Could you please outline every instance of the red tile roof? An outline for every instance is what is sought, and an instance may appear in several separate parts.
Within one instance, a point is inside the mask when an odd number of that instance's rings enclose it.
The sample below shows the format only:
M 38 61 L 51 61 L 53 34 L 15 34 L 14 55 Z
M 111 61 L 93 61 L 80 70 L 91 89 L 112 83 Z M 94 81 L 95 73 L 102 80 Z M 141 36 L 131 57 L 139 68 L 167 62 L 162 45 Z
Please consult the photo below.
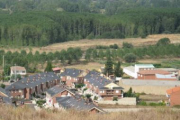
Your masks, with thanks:
M 13 71 L 17 70 L 20 71 L 18 70 L 25 71 L 26 70 L 25 67 L 17 66 L 12 66 L 11 69 Z
M 165 92 L 169 95 L 175 92 L 180 91 L 180 87 L 175 87 L 173 88 L 169 89 Z
M 58 67 L 54 68 L 53 69 L 52 67 L 53 71 L 57 71 L 62 69 Z
M 171 74 L 167 71 L 161 70 L 142 70 L 137 73 L 144 75 L 147 74 Z

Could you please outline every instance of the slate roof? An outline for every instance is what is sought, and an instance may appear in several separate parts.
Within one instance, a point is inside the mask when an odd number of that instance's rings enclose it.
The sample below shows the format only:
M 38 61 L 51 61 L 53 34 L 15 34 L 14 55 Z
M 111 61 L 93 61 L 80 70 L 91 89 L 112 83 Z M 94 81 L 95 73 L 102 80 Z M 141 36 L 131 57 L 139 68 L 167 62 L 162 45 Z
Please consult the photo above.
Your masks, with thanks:
M 51 95 L 52 96 L 53 96 L 66 90 L 72 93 L 73 94 L 75 93 L 72 92 L 64 86 L 62 85 L 58 85 L 56 86 L 55 86 L 47 90 L 47 93 Z
M 98 109 L 100 112 L 104 112 L 104 111 L 97 107 L 95 104 L 91 103 L 85 103 L 87 102 L 83 99 L 76 99 L 78 98 L 67 96 L 69 97 L 62 97 L 56 98 L 57 102 L 64 108 L 67 109 L 73 109 L 82 111 L 83 110 L 87 110 L 88 111 L 94 108 Z
M 56 74 L 52 72 L 47 72 L 49 73 L 41 73 L 27 77 L 20 80 L 16 82 L 15 82 L 9 86 L 7 88 L 6 86 L 6 90 L 17 90 L 27 88 L 32 88 L 43 83 L 44 83 L 57 79 L 57 80 L 60 79 Z
M 68 76 L 76 78 L 77 77 L 84 71 L 72 68 L 65 68 L 65 71 L 60 74 L 60 76 Z
M 12 102 L 11 98 L 10 97 L 10 93 L 4 89 L 0 87 L 0 92 L 4 94 L 6 96 L 1 96 L 3 100 L 3 102 L 7 104 L 11 104 Z
M 85 78 L 88 82 L 94 86 L 99 87 L 97 88 L 102 88 L 106 85 L 110 83 L 111 83 L 111 81 L 99 75 L 101 74 L 95 71 L 90 71 L 85 77 Z

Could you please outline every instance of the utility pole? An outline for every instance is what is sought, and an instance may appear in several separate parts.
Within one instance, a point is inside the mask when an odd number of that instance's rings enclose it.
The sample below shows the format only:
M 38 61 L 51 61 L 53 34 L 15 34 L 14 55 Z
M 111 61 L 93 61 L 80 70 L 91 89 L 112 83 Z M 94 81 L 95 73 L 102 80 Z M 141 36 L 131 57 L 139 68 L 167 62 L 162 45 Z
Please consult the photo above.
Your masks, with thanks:
M 15 66 L 15 82 L 17 80 L 16 77 L 16 63 Z
M 4 83 L 4 74 L 5 76 L 4 71 L 4 54 L 3 57 L 3 70 L 2 77 Z

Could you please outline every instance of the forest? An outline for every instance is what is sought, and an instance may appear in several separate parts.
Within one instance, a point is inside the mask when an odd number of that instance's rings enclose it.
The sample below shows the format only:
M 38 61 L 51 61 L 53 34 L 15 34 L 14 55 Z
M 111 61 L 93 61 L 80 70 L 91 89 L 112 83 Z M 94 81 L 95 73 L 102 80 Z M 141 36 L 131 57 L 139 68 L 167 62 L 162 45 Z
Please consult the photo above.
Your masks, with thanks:
M 159 34 L 164 33 L 168 34 L 173 33 L 180 33 L 180 8 L 147 8 L 138 8 L 134 9 L 130 9 L 125 11 L 120 14 L 110 16 L 102 14 L 90 13 L 78 13 L 68 12 L 46 11 L 30 11 L 18 12 L 11 14 L 1 13 L 0 18 L 0 42 L 1 46 L 11 45 L 12 46 L 45 46 L 50 44 L 68 41 L 72 40 L 87 39 L 108 38 L 106 39 L 115 38 L 138 37 L 146 38 L 145 37 L 150 34 Z

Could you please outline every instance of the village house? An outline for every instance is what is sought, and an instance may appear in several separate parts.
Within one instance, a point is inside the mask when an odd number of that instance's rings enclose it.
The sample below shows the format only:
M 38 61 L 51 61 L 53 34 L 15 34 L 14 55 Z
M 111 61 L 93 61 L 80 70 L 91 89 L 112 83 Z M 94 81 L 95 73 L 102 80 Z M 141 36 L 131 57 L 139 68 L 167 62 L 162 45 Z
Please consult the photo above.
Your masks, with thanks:
M 96 94 L 98 98 L 99 97 L 104 100 L 112 100 L 116 98 L 116 99 L 120 99 L 123 98 L 123 91 L 122 93 L 123 88 L 117 85 L 110 80 L 102 76 L 101 75 L 100 73 L 93 71 L 91 71 L 85 76 L 84 81 L 85 87 L 89 89 L 88 90 L 96 96 Z
M 180 87 L 176 87 L 169 89 L 166 91 L 166 95 L 168 99 L 168 103 L 170 107 L 171 106 L 180 105 Z
M 65 97 L 57 97 L 56 100 L 57 101 L 56 108 L 63 110 L 68 109 L 72 109 L 82 111 L 87 111 L 91 113 L 105 113 L 105 112 L 93 103 L 91 103 L 93 102 L 89 103 L 83 99 L 82 98 L 78 98 L 69 96 Z
M 9 92 L 8 92 L 4 89 L 0 87 L 0 104 L 3 103 L 8 104 L 12 104 L 12 103 Z
M 75 85 L 80 83 L 84 83 L 84 76 L 83 78 L 84 74 L 83 76 L 84 72 L 81 70 L 80 70 L 72 68 L 66 68 L 62 70 L 61 71 L 60 75 L 61 81 L 62 83 L 67 86 L 71 88 L 75 88 Z
M 25 67 L 17 66 L 13 66 L 11 67 L 10 68 L 10 74 L 11 76 L 16 74 L 16 75 L 20 74 L 18 75 L 25 76 L 27 74 L 26 71 Z
M 42 93 L 46 91 L 48 89 L 60 83 L 60 79 L 55 73 L 51 72 L 44 72 L 46 73 L 41 73 L 24 78 L 16 82 L 15 82 L 9 86 L 6 87 L 6 91 L 8 91 L 10 92 L 10 96 L 13 98 L 20 99 L 32 99 L 33 94 L 34 95 L 37 95 Z
M 58 84 L 60 85 L 57 85 L 51 88 L 46 91 L 46 106 L 49 107 L 53 107 L 54 104 L 57 103 L 56 100 L 57 97 L 62 97 L 71 96 L 75 96 L 75 93 L 74 93 L 67 88 L 65 87 L 67 86 L 62 85 Z

